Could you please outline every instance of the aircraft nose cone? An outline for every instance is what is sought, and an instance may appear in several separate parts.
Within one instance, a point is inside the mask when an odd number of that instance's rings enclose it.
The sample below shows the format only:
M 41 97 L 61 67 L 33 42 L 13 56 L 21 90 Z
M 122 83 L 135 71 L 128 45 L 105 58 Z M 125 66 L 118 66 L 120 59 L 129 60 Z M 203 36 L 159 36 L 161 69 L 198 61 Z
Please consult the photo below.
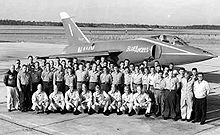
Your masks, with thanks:
M 208 59 L 210 59 L 218 57 L 218 56 L 215 55 L 207 51 L 203 50 L 202 57 Z

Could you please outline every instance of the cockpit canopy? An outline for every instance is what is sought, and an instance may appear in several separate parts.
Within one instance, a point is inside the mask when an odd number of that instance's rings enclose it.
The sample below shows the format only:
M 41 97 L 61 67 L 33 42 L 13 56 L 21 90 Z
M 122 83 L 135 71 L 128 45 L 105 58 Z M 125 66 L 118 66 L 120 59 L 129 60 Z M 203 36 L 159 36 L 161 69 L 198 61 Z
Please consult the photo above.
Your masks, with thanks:
M 165 43 L 168 43 L 172 45 L 187 46 L 188 44 L 182 39 L 176 36 L 171 35 L 167 35 L 161 34 L 163 35 L 154 36 L 150 37 L 155 39 L 158 40 L 159 40 Z

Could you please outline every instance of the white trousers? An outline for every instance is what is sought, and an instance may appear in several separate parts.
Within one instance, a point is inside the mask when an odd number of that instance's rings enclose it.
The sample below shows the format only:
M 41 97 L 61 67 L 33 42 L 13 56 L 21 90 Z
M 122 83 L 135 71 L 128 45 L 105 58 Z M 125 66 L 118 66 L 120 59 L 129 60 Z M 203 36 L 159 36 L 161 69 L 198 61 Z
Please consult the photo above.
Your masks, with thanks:
M 192 110 L 193 104 L 193 94 L 191 93 L 192 94 L 187 93 L 189 94 L 182 94 L 181 97 L 181 115 L 182 119 L 190 119 L 191 117 Z
M 17 88 L 16 87 L 12 87 L 8 86 L 6 87 L 7 91 L 7 109 L 18 109 L 19 103 L 19 96 L 17 90 Z

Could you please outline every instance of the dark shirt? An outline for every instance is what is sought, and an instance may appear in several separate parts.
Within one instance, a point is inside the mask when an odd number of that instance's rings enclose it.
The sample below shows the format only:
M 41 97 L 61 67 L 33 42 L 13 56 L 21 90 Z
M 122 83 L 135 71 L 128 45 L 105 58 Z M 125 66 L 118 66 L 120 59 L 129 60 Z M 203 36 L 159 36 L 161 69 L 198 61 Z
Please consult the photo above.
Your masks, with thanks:
M 10 70 L 5 74 L 4 79 L 5 80 L 3 80 L 5 85 L 7 86 L 16 87 L 17 85 L 17 76 L 18 72 L 16 71 L 13 72 L 13 74 Z

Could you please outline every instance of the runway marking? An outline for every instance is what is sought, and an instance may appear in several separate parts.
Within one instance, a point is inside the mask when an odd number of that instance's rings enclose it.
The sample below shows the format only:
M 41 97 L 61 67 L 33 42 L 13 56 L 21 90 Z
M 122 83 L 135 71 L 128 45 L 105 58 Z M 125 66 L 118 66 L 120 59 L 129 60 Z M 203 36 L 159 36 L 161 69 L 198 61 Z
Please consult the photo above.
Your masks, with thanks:
M 51 132 L 58 133 L 63 135 L 67 135 L 69 134 L 62 133 L 56 130 L 45 127 L 41 127 L 45 125 L 40 125 L 30 122 L 22 120 L 18 119 L 20 120 L 16 120 L 16 119 L 4 114 L 0 113 L 0 117 L 1 116 L 9 119 L 11 119 L 9 120 L 2 118 L 0 118 L 2 120 L 16 125 L 32 130 L 43 133 L 49 135 L 53 135 L 53 134 L 45 132 L 46 131 L 42 131 L 39 129 L 35 129 L 37 128 L 41 128 Z M 34 126 L 35 127 L 24 126 L 26 125 L 20 124 L 17 122 L 18 121 L 29 124 L 30 125 Z M 10 121 L 11 120 L 13 120 L 16 122 Z
M 206 113 L 211 113 L 220 111 L 220 109 L 215 110 L 209 111 Z

